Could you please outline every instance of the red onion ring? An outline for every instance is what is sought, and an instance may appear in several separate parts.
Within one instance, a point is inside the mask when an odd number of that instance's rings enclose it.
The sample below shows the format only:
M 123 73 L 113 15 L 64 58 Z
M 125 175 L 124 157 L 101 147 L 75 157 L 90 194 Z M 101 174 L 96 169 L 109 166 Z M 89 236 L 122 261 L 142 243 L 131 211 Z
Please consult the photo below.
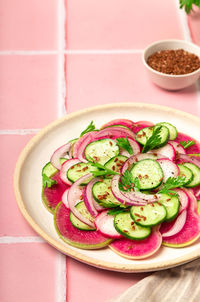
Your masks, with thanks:
M 80 163 L 80 160 L 78 159 L 70 159 L 68 160 L 62 164 L 60 171 L 60 177 L 63 182 L 69 185 L 73 184 L 72 183 L 67 177 L 67 172 L 70 168 L 76 164 Z
M 96 217 L 95 221 L 95 225 L 98 231 L 99 231 L 104 235 L 108 236 L 115 239 L 122 238 L 123 236 L 117 232 L 114 226 L 114 216 L 110 215 L 107 214 L 108 211 L 103 211 Z
M 57 169 L 60 170 L 61 168 L 60 158 L 64 157 L 65 158 L 67 154 L 68 153 L 71 146 L 71 142 L 68 143 L 60 147 L 56 150 L 55 150 L 50 159 L 51 164 Z
M 164 238 L 173 236 L 180 232 L 184 226 L 186 221 L 187 215 L 187 210 L 183 210 L 177 217 L 175 222 L 171 228 L 167 232 L 162 234 L 163 239 Z

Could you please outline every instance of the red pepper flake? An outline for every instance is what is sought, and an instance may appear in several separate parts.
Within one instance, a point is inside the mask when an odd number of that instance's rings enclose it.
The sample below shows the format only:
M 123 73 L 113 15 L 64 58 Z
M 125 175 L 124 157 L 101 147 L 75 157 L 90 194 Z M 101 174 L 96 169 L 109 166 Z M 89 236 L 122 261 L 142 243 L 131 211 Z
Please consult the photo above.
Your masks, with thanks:
M 115 158 L 114 162 L 117 162 L 118 160 L 118 158 Z
M 114 172 L 115 170 L 115 166 L 113 164 L 112 169 Z
M 88 166 L 87 166 L 83 168 L 82 171 L 86 171 L 88 168 Z
M 74 169 L 74 166 L 72 166 L 71 169 Z
M 96 156 L 92 157 L 96 160 L 94 161 L 99 161 L 100 160 L 99 157 Z
M 153 203 L 149 204 L 153 207 L 154 207 L 154 204 Z
M 109 143 L 111 147 L 113 144 L 110 140 Z
M 141 217 L 145 220 L 143 221 L 146 221 L 146 217 L 145 216 Z
M 81 165 L 79 164 L 77 164 L 77 167 L 81 167 Z
M 142 207 L 140 207 L 141 211 L 143 211 L 145 209 Z
M 77 172 L 81 172 L 83 170 L 79 169 L 81 170 L 77 170 Z
M 83 200 L 83 195 L 81 195 L 80 198 L 80 200 Z
M 156 203 L 161 206 L 163 205 L 159 202 Z
M 108 189 L 111 189 L 111 186 L 109 186 Z
M 119 163 L 124 164 L 124 161 L 120 160 L 119 159 Z
M 169 197 L 166 201 L 167 201 L 167 202 L 171 200 Z
M 128 231 L 127 230 L 123 230 L 123 232 L 127 233 Z
M 135 216 L 140 217 L 141 217 L 140 214 L 136 213 L 134 213 Z
M 141 181 L 142 178 L 142 175 L 140 174 L 139 173 L 138 177 Z
M 141 218 L 140 218 L 136 220 L 137 222 L 141 221 Z
M 121 167 L 121 164 L 119 163 L 115 164 L 118 166 L 116 167 Z
M 132 220 L 131 225 L 134 225 L 134 222 Z
M 144 175 L 145 180 L 146 179 L 150 177 L 148 175 Z
M 133 224 L 132 229 L 135 230 L 135 226 Z

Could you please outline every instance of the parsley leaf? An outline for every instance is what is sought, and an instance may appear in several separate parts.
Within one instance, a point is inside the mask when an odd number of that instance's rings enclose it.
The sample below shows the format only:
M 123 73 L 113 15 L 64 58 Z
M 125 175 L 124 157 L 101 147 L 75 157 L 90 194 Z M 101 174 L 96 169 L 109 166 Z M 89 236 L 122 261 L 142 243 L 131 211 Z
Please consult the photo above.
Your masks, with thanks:
M 196 143 L 192 140 L 187 140 L 189 141 L 180 141 L 180 143 L 185 149 L 195 144 Z
M 133 190 L 137 192 L 141 191 L 140 190 L 140 185 L 138 177 L 132 178 L 132 175 L 130 171 L 126 170 L 123 175 L 122 174 L 121 181 L 119 183 L 119 189 L 122 191 L 128 191 Z
M 133 154 L 133 150 L 127 137 L 126 138 L 122 138 L 120 137 L 116 139 L 117 141 L 118 146 L 121 148 L 126 150 L 131 155 Z
M 113 209 L 111 209 L 106 213 L 109 215 L 115 216 L 116 215 L 120 213 L 125 212 L 125 208 L 122 204 L 122 206 L 117 207 Z
M 153 133 L 147 140 L 145 145 L 143 146 L 142 153 L 145 153 L 159 146 L 161 142 L 161 138 L 160 134 L 162 126 L 157 126 L 159 127 L 154 128 Z
M 178 177 L 169 177 L 165 183 L 164 184 L 160 191 L 157 193 L 162 193 L 170 195 L 177 195 L 177 193 L 171 190 L 174 189 L 178 187 L 182 187 L 185 183 L 185 177 L 181 176 L 176 176 Z
M 49 188 L 53 186 L 53 185 L 57 183 L 57 181 L 50 178 L 45 174 L 42 174 L 42 176 L 43 188 L 48 187 Z
M 109 175 L 118 175 L 118 173 L 113 171 L 113 170 L 108 169 L 104 166 L 96 162 L 93 162 L 92 160 L 92 166 L 96 167 L 100 170 L 96 171 L 91 171 L 91 173 L 92 173 L 94 177 Z
M 180 8 L 184 8 L 186 13 L 189 14 L 193 7 L 192 8 L 193 4 L 200 8 L 200 0 L 179 0 Z
M 92 120 L 85 130 L 81 132 L 80 137 L 81 137 L 85 134 L 92 131 L 96 130 L 95 127 L 94 123 Z

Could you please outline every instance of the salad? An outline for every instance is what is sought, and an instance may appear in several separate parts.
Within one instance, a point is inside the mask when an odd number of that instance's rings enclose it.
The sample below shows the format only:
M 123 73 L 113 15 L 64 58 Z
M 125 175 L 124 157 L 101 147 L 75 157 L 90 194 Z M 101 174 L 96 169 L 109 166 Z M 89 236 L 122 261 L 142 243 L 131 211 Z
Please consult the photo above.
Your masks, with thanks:
M 56 150 L 52 155 L 49 162 L 42 168 L 42 199 L 45 206 L 54 216 L 54 221 L 56 230 L 61 239 L 73 246 L 84 249 L 99 249 L 108 246 L 115 252 L 123 257 L 131 259 L 144 259 L 156 253 L 162 245 L 174 248 L 189 246 L 200 238 L 200 217 L 199 213 L 200 185 L 200 144 L 188 135 L 178 132 L 175 126 L 167 122 L 161 122 L 156 124 L 146 121 L 135 122 L 125 119 L 117 119 L 104 124 L 100 129 L 96 129 L 93 120 L 78 138 L 73 139 Z

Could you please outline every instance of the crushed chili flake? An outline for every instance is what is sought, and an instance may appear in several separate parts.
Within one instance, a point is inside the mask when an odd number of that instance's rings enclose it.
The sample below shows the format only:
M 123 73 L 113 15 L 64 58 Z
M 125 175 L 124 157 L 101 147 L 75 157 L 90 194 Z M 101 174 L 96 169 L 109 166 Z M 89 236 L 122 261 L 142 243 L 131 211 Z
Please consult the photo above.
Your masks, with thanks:
M 141 221 L 140 217 L 139 219 L 135 220 L 138 222 Z
M 118 158 L 115 158 L 114 162 L 117 162 L 118 160 Z
M 110 140 L 109 143 L 111 147 L 113 144 Z
M 147 64 L 152 68 L 157 71 L 167 74 L 176 75 L 186 74 L 191 73 L 200 68 L 200 58 L 196 55 L 192 53 L 186 51 L 182 49 L 178 49 L 174 50 L 164 50 L 156 52 L 149 56 L 147 60 Z
M 140 207 L 141 211 L 145 210 L 143 208 L 143 207 Z

